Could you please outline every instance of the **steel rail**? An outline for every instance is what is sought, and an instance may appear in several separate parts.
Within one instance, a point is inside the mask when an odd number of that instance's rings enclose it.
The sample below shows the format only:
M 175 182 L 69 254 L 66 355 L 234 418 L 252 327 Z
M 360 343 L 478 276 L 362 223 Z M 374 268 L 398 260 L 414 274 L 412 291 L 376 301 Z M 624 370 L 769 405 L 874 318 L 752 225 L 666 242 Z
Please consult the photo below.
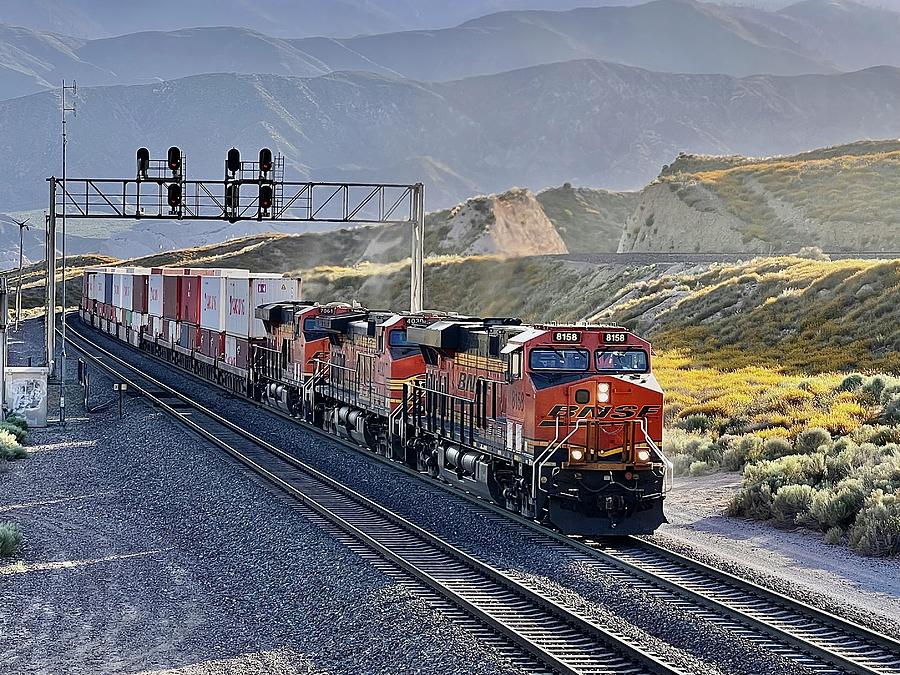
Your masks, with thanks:
M 752 642 L 808 666 L 817 666 L 817 672 L 845 672 L 863 675 L 900 675 L 900 641 L 849 620 L 642 539 L 630 537 L 622 544 L 595 541 L 561 534 L 452 485 L 435 480 L 426 482 L 527 528 L 536 535 L 551 539 L 561 545 L 560 552 L 573 551 L 582 554 L 578 561 L 601 563 L 607 573 L 623 573 L 638 581 L 650 592 L 664 590 L 676 596 L 675 601 L 710 620 L 738 633 Z M 304 428 L 420 480 L 423 476 L 416 471 L 344 439 L 339 438 L 274 408 L 247 400 L 260 409 L 299 424 Z M 171 366 L 175 365 L 141 350 L 143 355 Z M 202 382 L 229 391 L 220 385 L 201 378 Z M 664 566 L 659 558 L 665 558 L 670 562 Z M 832 670 L 822 669 L 822 665 L 831 666 Z M 638 556 L 638 550 L 647 552 Z
M 98 366 L 129 384 L 133 389 L 264 478 L 318 513 L 324 518 L 488 626 L 555 671 L 569 675 L 592 673 L 681 673 L 647 648 L 634 645 L 631 636 L 601 624 L 538 592 L 328 476 L 150 376 L 73 329 L 69 331 L 69 343 Z M 129 376 L 122 375 L 121 368 L 133 373 Z

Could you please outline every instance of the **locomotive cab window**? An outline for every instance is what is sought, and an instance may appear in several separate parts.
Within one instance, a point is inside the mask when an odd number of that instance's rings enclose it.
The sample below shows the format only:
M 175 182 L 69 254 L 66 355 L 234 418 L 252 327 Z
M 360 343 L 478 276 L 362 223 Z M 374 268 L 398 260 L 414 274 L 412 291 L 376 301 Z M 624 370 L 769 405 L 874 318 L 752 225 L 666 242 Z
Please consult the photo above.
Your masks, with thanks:
M 314 317 L 304 319 L 303 324 L 303 330 L 306 340 L 319 339 L 323 338 L 328 334 L 318 328 L 317 319 Z
M 587 371 L 590 363 L 590 356 L 588 350 L 571 348 L 535 348 L 530 351 L 529 364 L 531 370 L 538 371 Z
M 411 356 L 419 352 L 419 345 L 408 342 L 407 331 L 404 329 L 393 330 L 389 334 L 388 343 L 390 347 L 392 358 L 401 358 Z
M 647 353 L 643 350 L 629 349 L 631 350 L 598 350 L 596 353 L 596 359 L 597 369 L 601 372 L 630 373 L 644 373 L 648 371 L 648 360 Z

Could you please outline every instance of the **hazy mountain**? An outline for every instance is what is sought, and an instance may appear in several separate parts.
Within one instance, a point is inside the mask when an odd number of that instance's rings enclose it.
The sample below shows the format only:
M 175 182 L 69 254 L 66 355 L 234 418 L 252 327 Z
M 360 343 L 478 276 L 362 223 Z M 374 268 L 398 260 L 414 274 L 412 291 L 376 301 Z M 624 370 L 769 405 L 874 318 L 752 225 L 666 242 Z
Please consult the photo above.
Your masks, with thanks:
M 825 59 L 797 45 L 776 29 L 763 26 L 753 15 L 748 20 L 713 5 L 703 5 L 685 0 L 658 0 L 636 7 L 585 8 L 566 11 L 518 11 L 489 15 L 449 29 L 384 34 L 346 39 L 315 38 L 286 40 L 243 28 L 202 28 L 163 32 L 143 32 L 96 40 L 86 40 L 0 25 L 0 98 L 11 98 L 59 86 L 61 79 L 75 79 L 83 86 L 148 83 L 199 74 L 225 72 L 260 73 L 306 77 L 337 71 L 358 70 L 430 81 L 450 80 L 575 59 L 592 58 L 668 72 L 703 73 L 713 72 L 741 76 L 758 73 L 787 74 L 833 72 Z
M 806 0 L 779 11 L 779 16 L 787 19 L 781 27 L 782 32 L 792 39 L 825 56 L 843 69 L 854 70 L 878 64 L 891 65 L 900 65 L 900 43 L 897 38 L 900 33 L 900 13 L 879 7 L 872 7 L 845 0 Z
M 343 36 L 451 26 L 476 17 L 503 10 L 524 9 L 566 9 L 583 6 L 636 4 L 638 0 L 453 0 L 304 0 L 191 0 L 187 2 L 174 0 L 157 0 L 152 3 L 123 2 L 117 0 L 0 0 L 0 22 L 88 38 L 105 37 L 143 31 L 180 29 L 198 26 L 239 26 L 282 37 L 325 36 Z

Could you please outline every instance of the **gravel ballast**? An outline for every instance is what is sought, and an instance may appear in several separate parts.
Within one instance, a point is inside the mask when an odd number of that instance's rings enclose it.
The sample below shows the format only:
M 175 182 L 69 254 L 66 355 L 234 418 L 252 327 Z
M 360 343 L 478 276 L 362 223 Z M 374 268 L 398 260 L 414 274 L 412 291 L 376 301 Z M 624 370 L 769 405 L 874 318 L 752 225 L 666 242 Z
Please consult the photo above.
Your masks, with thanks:
M 127 399 L 125 419 L 119 421 L 116 406 L 88 416 L 76 405 L 78 386 L 70 389 L 68 426 L 32 431 L 28 459 L 9 464 L 0 476 L 0 519 L 16 521 L 23 529 L 24 543 L 14 558 L 0 560 L 0 673 L 119 673 L 123 672 L 208 673 L 518 673 L 515 667 L 310 522 L 287 498 L 264 487 L 229 459 L 138 399 Z M 93 406 L 111 395 L 110 382 L 95 372 Z M 39 353 L 39 325 L 26 328 L 29 348 Z M 74 379 L 76 360 L 70 349 L 70 378 Z
M 806 670 L 718 626 L 667 603 L 664 596 L 640 592 L 620 576 L 599 573 L 594 566 L 572 562 L 568 556 L 544 545 L 544 540 L 504 517 L 486 516 L 481 509 L 422 480 L 413 478 L 366 458 L 341 445 L 309 433 L 298 426 L 257 409 L 241 399 L 230 397 L 184 374 L 169 369 L 163 364 L 144 359 L 141 364 L 153 375 L 167 381 L 238 422 L 247 422 L 255 433 L 349 485 L 500 568 L 512 570 L 533 587 L 563 598 L 598 620 L 630 635 L 643 644 L 653 644 L 666 659 L 691 672 L 756 673 L 763 672 L 800 673 Z M 104 344 L 120 353 L 127 353 L 126 347 L 107 339 Z

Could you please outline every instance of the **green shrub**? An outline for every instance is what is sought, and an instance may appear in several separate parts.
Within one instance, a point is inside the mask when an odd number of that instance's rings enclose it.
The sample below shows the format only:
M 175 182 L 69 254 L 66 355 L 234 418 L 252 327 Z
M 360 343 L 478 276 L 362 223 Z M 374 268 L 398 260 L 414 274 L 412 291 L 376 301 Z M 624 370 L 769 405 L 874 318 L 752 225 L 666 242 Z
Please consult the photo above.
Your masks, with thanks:
M 854 431 L 851 437 L 857 443 L 871 443 L 878 446 L 882 446 L 891 443 L 900 443 L 900 427 L 895 426 L 875 425 L 864 425 Z
M 865 381 L 864 376 L 858 373 L 854 373 L 847 376 L 836 389 L 837 392 L 852 391 L 857 391 L 862 387 Z
M 27 431 L 24 429 L 18 426 L 8 422 L 0 423 L 0 430 L 4 430 L 12 434 L 16 438 L 17 442 L 22 443 L 27 435 Z
M 789 525 L 796 524 L 798 517 L 806 513 L 816 493 L 815 488 L 809 485 L 786 485 L 778 490 L 773 499 L 771 509 L 772 516 L 781 524 Z
M 832 527 L 826 532 L 825 539 L 826 543 L 833 545 L 840 545 L 843 541 L 844 535 L 844 531 L 839 527 Z
M 726 511 L 728 515 L 745 517 L 758 520 L 766 520 L 771 517 L 772 497 L 772 490 L 767 482 L 753 485 L 742 487 L 729 503 Z
M 900 423 L 900 392 L 891 392 L 889 395 L 886 391 L 882 401 L 883 407 L 878 419 L 890 423 Z
M 671 459 L 673 466 L 674 475 L 681 476 L 688 475 L 689 473 L 691 464 L 695 461 L 693 457 L 685 454 L 675 454 Z
M 696 461 L 691 463 L 689 470 L 690 476 L 699 476 L 706 475 L 714 471 L 714 468 L 707 461 Z
M 875 490 L 866 500 L 849 533 L 850 544 L 852 548 L 866 555 L 888 556 L 900 553 L 900 498 L 895 494 L 886 494 L 880 490 Z
M 20 543 L 22 538 L 19 527 L 10 521 L 0 522 L 0 556 L 11 556 Z
M 812 427 L 801 432 L 797 437 L 795 443 L 795 451 L 798 453 L 813 453 L 819 451 L 821 446 L 831 444 L 832 439 L 831 435 L 826 429 L 819 427 Z
M 706 433 L 713 429 L 716 425 L 712 417 L 702 413 L 695 413 L 679 419 L 675 423 L 676 427 L 691 433 L 697 432 L 702 433 Z
M 11 460 L 20 459 L 25 457 L 27 453 L 13 434 L 5 430 L 0 430 L 0 459 Z
M 18 427 L 23 430 L 28 431 L 28 425 L 26 419 L 22 416 L 15 413 L 10 413 L 12 414 L 7 415 L 5 422 L 13 425 Z
M 794 454 L 793 447 L 789 441 L 780 437 L 772 437 L 765 442 L 762 451 L 762 459 L 773 460 L 790 455 Z
M 808 524 L 817 526 L 824 531 L 837 527 L 845 530 L 853 523 L 865 499 L 867 493 L 860 480 L 847 478 L 834 487 L 821 490 L 815 495 L 809 507 L 809 520 Z

